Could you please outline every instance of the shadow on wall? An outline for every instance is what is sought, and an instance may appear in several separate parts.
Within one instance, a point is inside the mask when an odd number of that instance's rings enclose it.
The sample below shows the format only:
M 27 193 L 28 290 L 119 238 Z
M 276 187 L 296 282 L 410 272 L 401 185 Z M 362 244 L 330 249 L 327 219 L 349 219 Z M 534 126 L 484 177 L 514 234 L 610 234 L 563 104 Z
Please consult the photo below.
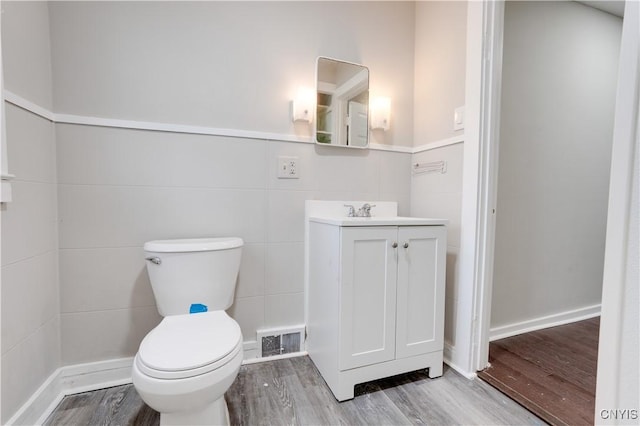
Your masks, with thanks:
M 141 299 L 150 292 L 151 286 L 146 268 L 146 264 L 141 263 L 141 268 L 135 279 L 131 293 L 130 306 L 134 308 L 129 309 L 130 323 L 131 325 L 123 342 L 123 347 L 117 350 L 115 354 L 128 353 L 132 356 L 135 356 L 142 340 L 149 332 L 159 324 L 162 319 L 155 304 L 155 299 L 153 299 L 153 307 L 156 311 L 155 318 L 149 318 L 137 309 L 135 309 Z
M 457 252 L 448 251 L 447 254 L 445 302 L 445 324 L 444 339 L 445 343 L 455 347 L 455 339 L 457 302 L 458 298 L 456 285 L 457 281 L 457 271 L 459 255 Z

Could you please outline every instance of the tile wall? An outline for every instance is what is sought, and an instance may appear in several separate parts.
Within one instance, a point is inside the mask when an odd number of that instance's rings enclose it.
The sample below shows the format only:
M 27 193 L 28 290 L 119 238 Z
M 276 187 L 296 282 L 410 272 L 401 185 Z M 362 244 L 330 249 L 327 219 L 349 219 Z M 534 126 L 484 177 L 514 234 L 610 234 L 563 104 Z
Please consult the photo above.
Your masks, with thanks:
M 32 395 L 41 384 L 60 364 L 60 340 L 59 319 L 57 206 L 56 193 L 56 154 L 53 124 L 47 120 L 7 103 L 6 112 L 8 155 L 10 159 L 10 172 L 17 177 L 12 183 L 13 201 L 2 206 L 2 256 L 1 260 L 2 290 L 2 336 L 1 341 L 2 385 L 2 423 L 25 401 Z
M 447 257 L 445 309 L 445 340 L 447 344 L 455 345 L 455 331 L 459 284 L 457 269 L 460 248 L 460 234 L 461 218 L 463 161 L 464 143 L 457 144 L 418 153 L 413 155 L 412 163 L 426 163 L 440 161 L 446 161 L 446 173 L 435 172 L 413 175 L 411 181 L 411 216 L 418 216 L 446 218 L 449 222 L 447 229 Z
M 142 246 L 146 240 L 216 236 L 239 236 L 245 241 L 235 303 L 229 312 L 240 323 L 245 342 L 256 341 L 256 329 L 295 325 L 304 323 L 303 288 L 304 201 L 308 199 L 363 199 L 398 201 L 401 214 L 409 214 L 410 180 L 410 154 L 369 150 L 342 150 L 309 144 L 59 124 L 56 128 L 59 212 L 62 363 L 72 364 L 134 355 L 141 338 L 159 321 L 145 268 Z M 278 155 L 299 157 L 300 180 L 283 180 L 275 177 Z

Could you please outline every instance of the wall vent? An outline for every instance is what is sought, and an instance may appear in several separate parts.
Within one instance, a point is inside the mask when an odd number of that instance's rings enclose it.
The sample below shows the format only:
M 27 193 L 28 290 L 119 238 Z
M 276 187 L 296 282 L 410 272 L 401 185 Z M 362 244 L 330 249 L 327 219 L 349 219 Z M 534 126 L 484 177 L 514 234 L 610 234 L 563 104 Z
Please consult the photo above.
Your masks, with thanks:
M 258 357 L 267 357 L 300 352 L 303 350 L 304 336 L 305 327 L 302 325 L 293 327 L 266 329 L 257 331 Z

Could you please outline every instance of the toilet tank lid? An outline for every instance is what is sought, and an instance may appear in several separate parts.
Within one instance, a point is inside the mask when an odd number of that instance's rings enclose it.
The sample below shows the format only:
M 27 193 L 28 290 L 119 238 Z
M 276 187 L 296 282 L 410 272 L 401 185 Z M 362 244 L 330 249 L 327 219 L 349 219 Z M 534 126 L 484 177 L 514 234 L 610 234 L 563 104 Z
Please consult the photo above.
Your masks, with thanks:
M 231 249 L 243 246 L 243 239 L 235 237 L 226 237 L 222 238 L 210 238 L 188 239 L 157 240 L 144 243 L 144 250 L 150 252 L 189 252 L 210 251 Z

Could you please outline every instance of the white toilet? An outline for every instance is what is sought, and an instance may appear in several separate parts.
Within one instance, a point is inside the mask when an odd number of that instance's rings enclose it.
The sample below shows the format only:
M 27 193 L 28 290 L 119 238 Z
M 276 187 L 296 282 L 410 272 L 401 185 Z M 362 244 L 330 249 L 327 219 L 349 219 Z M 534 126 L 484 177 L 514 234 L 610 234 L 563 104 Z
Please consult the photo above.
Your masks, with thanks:
M 241 238 L 209 238 L 199 239 L 167 240 L 147 242 L 144 246 L 147 261 L 147 268 L 159 313 L 164 317 L 160 324 L 145 336 L 135 358 L 132 373 L 133 384 L 141 397 L 150 407 L 161 413 L 160 425 L 229 424 L 229 417 L 224 395 L 237 376 L 243 358 L 241 330 L 239 326 L 225 311 L 233 302 L 243 243 Z

